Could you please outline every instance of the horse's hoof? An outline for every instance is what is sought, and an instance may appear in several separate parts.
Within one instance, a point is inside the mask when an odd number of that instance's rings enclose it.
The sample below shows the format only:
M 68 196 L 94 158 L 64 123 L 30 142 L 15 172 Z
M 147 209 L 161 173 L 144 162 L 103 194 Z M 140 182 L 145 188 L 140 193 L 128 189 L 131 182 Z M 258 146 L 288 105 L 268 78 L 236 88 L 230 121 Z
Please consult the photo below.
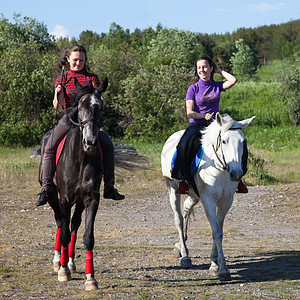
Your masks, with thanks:
M 90 291 L 97 290 L 98 288 L 98 284 L 96 280 L 93 276 L 89 274 L 88 276 L 87 274 L 87 279 L 85 283 L 85 289 L 86 291 Z
M 218 272 L 219 268 L 217 264 L 216 263 L 212 261 L 211 264 L 210 269 L 209 267 L 209 271 L 213 276 L 218 277 Z
M 61 266 L 58 272 L 58 281 L 63 282 L 70 281 L 71 279 L 71 273 L 69 268 L 67 267 L 69 266 Z
M 180 263 L 181 263 L 181 267 L 184 268 L 191 268 L 193 266 L 191 260 L 188 256 L 181 258 Z
M 74 261 L 69 259 L 68 266 L 70 270 L 71 273 L 75 273 L 76 271 L 76 266 Z
M 53 262 L 53 268 L 54 272 L 58 272 L 60 268 L 61 264 L 60 266 L 60 262 Z
M 210 274 L 215 277 L 218 277 L 218 269 L 210 268 L 209 271 Z
M 229 272 L 227 273 L 218 274 L 218 277 L 219 281 L 229 281 L 233 280 L 231 278 L 231 276 Z
M 182 257 L 180 249 L 178 247 L 174 246 L 174 248 L 173 252 L 176 258 L 181 258 Z

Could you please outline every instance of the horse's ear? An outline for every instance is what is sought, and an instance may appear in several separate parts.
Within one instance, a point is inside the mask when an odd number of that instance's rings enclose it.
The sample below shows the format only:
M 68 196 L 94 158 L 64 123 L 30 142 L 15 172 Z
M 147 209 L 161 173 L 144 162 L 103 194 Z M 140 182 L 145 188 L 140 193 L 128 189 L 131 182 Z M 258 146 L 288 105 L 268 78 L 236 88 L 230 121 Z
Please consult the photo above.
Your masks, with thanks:
M 74 84 L 76 88 L 76 89 L 78 92 L 81 88 L 82 90 L 82 87 L 77 78 L 75 76 L 74 78 Z
M 216 114 L 216 118 L 214 119 L 216 119 L 218 124 L 221 126 L 222 126 L 222 118 L 220 113 L 218 111 Z
M 252 121 L 256 116 L 253 116 L 253 117 L 240 121 L 235 121 L 234 124 L 233 128 L 246 128 Z
M 105 92 L 107 88 L 108 84 L 108 80 L 107 75 L 105 78 L 98 89 L 99 93 L 101 94 Z

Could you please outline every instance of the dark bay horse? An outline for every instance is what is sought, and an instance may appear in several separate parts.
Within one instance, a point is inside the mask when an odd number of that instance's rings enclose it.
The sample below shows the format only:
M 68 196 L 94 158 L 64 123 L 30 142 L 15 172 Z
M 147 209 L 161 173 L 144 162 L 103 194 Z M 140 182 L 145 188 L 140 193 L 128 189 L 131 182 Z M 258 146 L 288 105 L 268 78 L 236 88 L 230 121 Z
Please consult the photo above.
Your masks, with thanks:
M 98 132 L 102 125 L 103 102 L 100 95 L 107 89 L 108 81 L 106 77 L 99 89 L 94 89 L 92 84 L 82 87 L 75 77 L 75 84 L 77 92 L 72 99 L 76 104 L 71 110 L 67 112 L 69 119 L 74 126 L 68 133 L 62 153 L 57 164 L 54 181 L 56 185 L 52 198 L 49 202 L 54 212 L 57 228 L 55 248 L 55 255 L 53 260 L 54 270 L 58 272 L 58 281 L 69 281 L 71 278 L 71 271 L 75 271 L 74 254 L 75 245 L 78 229 L 81 223 L 81 216 L 85 209 L 85 221 L 84 244 L 86 251 L 86 262 L 85 273 L 87 278 L 85 285 L 85 290 L 94 290 L 98 288 L 97 283 L 94 277 L 93 257 L 94 237 L 94 225 L 96 214 L 98 209 L 100 196 L 99 192 L 103 171 L 103 161 L 100 149 L 98 145 Z M 42 141 L 42 155 L 48 139 L 47 135 Z M 75 205 L 74 213 L 71 220 L 71 208 Z M 42 175 L 40 170 L 40 181 Z

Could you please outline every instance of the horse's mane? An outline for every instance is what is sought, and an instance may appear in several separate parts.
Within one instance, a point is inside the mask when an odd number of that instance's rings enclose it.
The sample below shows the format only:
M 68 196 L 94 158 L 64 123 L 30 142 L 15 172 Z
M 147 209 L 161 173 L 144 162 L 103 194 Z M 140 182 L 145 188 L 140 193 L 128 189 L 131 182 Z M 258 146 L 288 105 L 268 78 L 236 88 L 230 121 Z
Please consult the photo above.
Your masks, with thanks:
M 225 132 L 229 130 L 234 125 L 234 121 L 229 115 L 225 114 L 221 116 L 222 120 L 222 124 L 220 125 L 216 119 L 207 127 L 203 130 L 201 131 L 202 135 L 202 137 L 201 142 L 204 147 L 216 143 L 216 140 L 220 131 Z

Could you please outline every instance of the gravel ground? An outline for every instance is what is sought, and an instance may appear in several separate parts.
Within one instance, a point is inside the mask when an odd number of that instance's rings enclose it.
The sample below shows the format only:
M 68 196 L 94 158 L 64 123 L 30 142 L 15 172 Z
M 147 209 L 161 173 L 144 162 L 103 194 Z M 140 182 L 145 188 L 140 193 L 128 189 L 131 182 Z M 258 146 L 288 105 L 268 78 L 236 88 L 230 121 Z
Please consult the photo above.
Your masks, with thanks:
M 99 290 L 92 292 L 84 292 L 84 248 L 82 238 L 84 226 L 80 227 L 76 249 L 77 273 L 72 274 L 72 281 L 65 283 L 57 282 L 57 276 L 52 269 L 53 248 L 56 229 L 52 210 L 47 206 L 34 208 L 38 186 L 29 182 L 23 182 L 18 186 L 0 185 L 0 298 L 15 299 L 99 299 L 286 299 L 300 299 L 300 253 L 299 249 L 300 219 L 300 184 L 294 184 L 274 186 L 257 186 L 249 187 L 249 194 L 236 194 L 233 205 L 225 220 L 223 245 L 227 263 L 232 275 L 232 282 L 221 283 L 208 272 L 212 241 L 210 228 L 201 205 L 196 206 L 190 225 L 188 245 L 194 267 L 187 270 L 181 269 L 179 261 L 172 252 L 177 236 L 172 213 L 166 192 L 147 193 L 133 196 L 127 195 L 125 201 L 117 201 L 102 199 L 96 219 L 95 230 L 95 246 L 94 250 L 96 278 L 99 284 Z

